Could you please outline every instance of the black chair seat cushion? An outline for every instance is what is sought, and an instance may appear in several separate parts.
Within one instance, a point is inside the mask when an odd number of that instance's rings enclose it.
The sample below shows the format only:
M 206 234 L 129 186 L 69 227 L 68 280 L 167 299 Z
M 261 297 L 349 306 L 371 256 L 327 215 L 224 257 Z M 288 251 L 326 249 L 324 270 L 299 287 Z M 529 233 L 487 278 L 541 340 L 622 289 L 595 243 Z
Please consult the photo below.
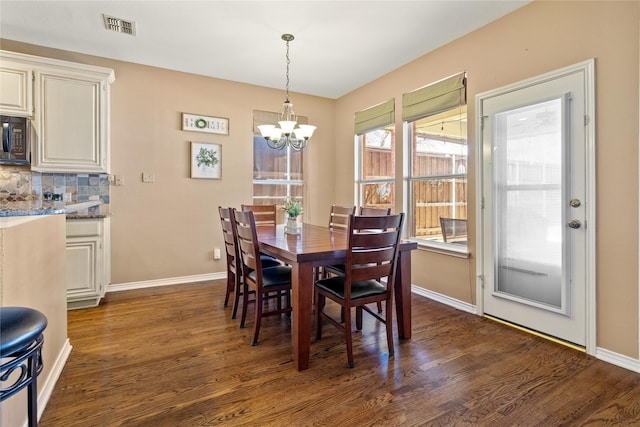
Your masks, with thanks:
M 47 325 L 47 319 L 43 314 L 36 310 L 23 307 L 0 307 L 0 357 L 7 357 L 20 350 L 28 348 L 44 330 Z
M 263 287 L 267 288 L 271 286 L 277 286 L 290 283 L 291 281 L 291 267 L 282 265 L 262 269 L 263 279 Z M 255 281 L 256 279 L 256 273 L 257 272 L 253 271 L 248 274 L 250 278 Z
M 279 261 L 272 257 L 264 254 L 260 254 L 260 259 L 262 267 L 263 268 L 267 268 L 271 267 L 280 266 L 282 265 Z
M 357 299 L 386 293 L 386 286 L 375 280 L 365 280 L 367 281 L 352 282 L 351 293 L 351 299 Z M 344 290 L 345 276 L 336 276 L 317 281 L 316 286 L 340 298 L 344 299 Z

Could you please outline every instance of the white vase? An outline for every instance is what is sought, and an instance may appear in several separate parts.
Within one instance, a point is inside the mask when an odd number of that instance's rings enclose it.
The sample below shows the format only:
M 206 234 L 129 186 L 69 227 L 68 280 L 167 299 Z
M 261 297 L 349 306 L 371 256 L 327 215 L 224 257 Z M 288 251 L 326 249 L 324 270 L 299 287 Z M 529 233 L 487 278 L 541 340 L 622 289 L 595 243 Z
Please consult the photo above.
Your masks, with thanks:
M 297 217 L 287 217 L 287 220 L 285 226 L 285 233 L 290 234 L 300 234 L 300 228 L 297 221 Z

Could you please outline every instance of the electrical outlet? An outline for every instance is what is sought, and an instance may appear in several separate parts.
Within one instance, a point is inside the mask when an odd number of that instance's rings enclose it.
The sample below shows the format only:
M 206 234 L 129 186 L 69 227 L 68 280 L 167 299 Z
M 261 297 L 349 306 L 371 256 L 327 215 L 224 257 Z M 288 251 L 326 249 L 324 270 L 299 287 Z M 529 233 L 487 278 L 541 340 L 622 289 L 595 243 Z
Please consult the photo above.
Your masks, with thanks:
M 214 248 L 214 258 L 215 260 L 219 260 L 221 257 L 221 252 L 220 248 Z
M 142 182 L 145 183 L 153 183 L 155 179 L 155 177 L 153 173 L 142 173 Z

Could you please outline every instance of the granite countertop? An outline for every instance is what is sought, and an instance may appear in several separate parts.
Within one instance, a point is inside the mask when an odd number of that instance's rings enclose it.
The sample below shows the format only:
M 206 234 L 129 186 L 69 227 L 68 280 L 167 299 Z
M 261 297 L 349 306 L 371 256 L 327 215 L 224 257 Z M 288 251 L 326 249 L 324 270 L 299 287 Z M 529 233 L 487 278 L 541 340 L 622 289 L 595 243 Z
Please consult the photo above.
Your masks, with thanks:
M 12 201 L 2 200 L 0 203 L 0 217 L 26 216 L 39 215 L 64 214 L 71 219 L 108 217 L 108 212 L 102 212 L 101 200 L 78 202 L 48 201 L 40 200 Z M 99 209 L 92 209 L 90 213 L 88 208 L 93 208 L 99 205 Z

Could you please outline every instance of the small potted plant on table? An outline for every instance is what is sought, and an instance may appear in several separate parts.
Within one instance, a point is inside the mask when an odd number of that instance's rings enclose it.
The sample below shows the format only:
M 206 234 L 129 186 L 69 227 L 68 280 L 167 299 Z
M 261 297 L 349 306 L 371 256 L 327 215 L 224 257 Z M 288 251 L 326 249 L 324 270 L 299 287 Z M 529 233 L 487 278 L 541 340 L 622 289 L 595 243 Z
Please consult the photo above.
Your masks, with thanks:
M 287 221 L 285 225 L 285 233 L 290 234 L 300 234 L 300 228 L 297 222 L 297 217 L 303 212 L 301 202 L 290 198 L 288 198 L 284 205 L 281 209 L 285 211 L 287 215 Z

